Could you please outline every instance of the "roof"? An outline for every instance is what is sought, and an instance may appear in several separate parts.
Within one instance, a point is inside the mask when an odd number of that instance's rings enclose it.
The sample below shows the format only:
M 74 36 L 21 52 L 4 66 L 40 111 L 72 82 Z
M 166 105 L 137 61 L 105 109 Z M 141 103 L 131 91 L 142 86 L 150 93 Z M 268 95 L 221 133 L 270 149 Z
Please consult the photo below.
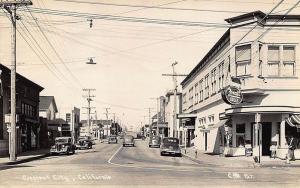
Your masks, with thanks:
M 225 19 L 226 22 L 230 23 L 237 22 L 243 20 L 243 21 L 251 19 L 255 18 L 253 17 L 259 18 L 263 18 L 267 15 L 266 14 L 259 10 L 251 12 L 248 13 L 233 17 Z
M 219 48 L 225 46 L 226 42 L 227 44 L 227 40 L 229 41 L 230 34 L 230 30 L 229 28 L 217 42 L 204 57 L 185 78 L 181 83 L 182 86 L 184 87 L 189 80 L 198 73 L 198 71 L 202 69 L 207 63 L 210 60 L 216 55 L 215 51 L 218 51 Z
M 259 10 L 251 12 L 248 13 L 233 17 L 225 19 L 226 22 L 231 23 L 243 22 L 244 21 L 253 20 L 253 18 L 266 19 L 300 19 L 300 15 L 295 15 L 287 14 L 289 15 L 277 14 L 272 14 L 268 15 L 263 12 Z
M 17 73 L 17 77 L 16 75 L 17 80 L 20 79 L 24 80 L 26 82 L 35 86 L 35 88 L 36 86 L 38 90 L 41 91 L 44 89 L 43 87 L 39 85 L 25 77 Z M 10 75 L 10 71 L 12 71 L 7 67 L 0 63 L 0 70 L 2 70 L 4 72 L 8 72 Z
M 39 99 L 40 103 L 39 101 L 39 110 L 41 111 L 48 110 L 50 106 L 51 102 L 52 103 L 54 107 L 54 111 L 57 112 L 58 112 L 58 111 L 55 100 L 54 96 L 40 96 Z

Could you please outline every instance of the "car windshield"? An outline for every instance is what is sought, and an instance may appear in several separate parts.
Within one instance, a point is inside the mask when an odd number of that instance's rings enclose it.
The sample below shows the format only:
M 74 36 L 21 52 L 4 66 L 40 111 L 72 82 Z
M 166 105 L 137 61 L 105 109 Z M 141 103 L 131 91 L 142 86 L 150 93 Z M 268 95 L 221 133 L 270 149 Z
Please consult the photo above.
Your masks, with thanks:
M 166 145 L 170 145 L 174 146 L 179 144 L 179 140 L 175 138 L 164 138 L 163 140 L 163 144 Z
M 56 143 L 68 143 L 68 140 L 70 139 L 66 138 L 56 138 L 55 142 L 56 140 Z
M 158 136 L 154 136 L 150 139 L 155 140 L 160 140 L 160 137 Z
M 125 136 L 125 140 L 129 140 L 128 141 L 133 139 L 133 137 L 131 136 Z

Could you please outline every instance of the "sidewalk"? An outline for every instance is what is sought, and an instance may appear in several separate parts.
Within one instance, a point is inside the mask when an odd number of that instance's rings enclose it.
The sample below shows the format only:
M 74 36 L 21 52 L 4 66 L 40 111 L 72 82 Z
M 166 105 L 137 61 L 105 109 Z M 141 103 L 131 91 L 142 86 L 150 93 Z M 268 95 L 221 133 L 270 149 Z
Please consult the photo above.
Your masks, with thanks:
M 18 157 L 17 155 L 17 160 L 15 161 L 10 161 L 8 156 L 0 156 L 0 166 L 5 165 L 12 165 L 24 163 L 39 159 L 49 156 L 49 149 L 41 149 L 39 150 L 29 151 L 21 153 Z
M 300 167 L 300 160 L 292 161 L 290 161 L 290 164 L 287 164 L 285 160 L 277 159 L 279 158 L 273 159 L 272 158 L 265 156 L 261 157 L 261 163 L 259 164 L 254 162 L 254 160 L 252 156 L 248 157 L 244 156 L 234 157 L 226 157 L 214 154 L 209 153 L 205 153 L 202 151 L 197 150 L 197 156 L 196 153 L 196 149 L 192 147 L 193 148 L 187 148 L 185 154 L 185 150 L 186 149 L 182 148 L 182 155 L 187 158 L 194 161 L 195 162 L 208 164 L 212 165 L 221 166 L 227 168 L 251 168 L 270 167 L 274 168 L 289 167 Z

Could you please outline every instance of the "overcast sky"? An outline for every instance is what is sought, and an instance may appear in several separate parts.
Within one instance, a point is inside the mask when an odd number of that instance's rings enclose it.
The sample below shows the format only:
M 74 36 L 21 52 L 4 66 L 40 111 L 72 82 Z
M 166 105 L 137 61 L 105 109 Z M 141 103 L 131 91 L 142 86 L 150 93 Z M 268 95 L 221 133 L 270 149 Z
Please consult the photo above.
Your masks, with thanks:
M 98 118 L 105 118 L 105 108 L 110 107 L 109 112 L 114 113 L 125 125 L 136 127 L 145 122 L 144 116 L 148 115 L 147 107 L 153 108 L 152 115 L 156 112 L 156 100 L 149 99 L 163 95 L 173 87 L 172 77 L 163 77 L 162 73 L 172 73 L 171 64 L 177 60 L 176 71 L 185 74 L 189 73 L 192 69 L 211 48 L 227 29 L 227 24 L 224 19 L 257 10 L 268 13 L 280 0 L 152 0 L 62 0 L 34 0 L 31 7 L 17 11 L 21 18 L 18 22 L 18 30 L 23 35 L 17 34 L 17 72 L 45 88 L 40 95 L 54 95 L 60 113 L 60 117 L 65 118 L 65 114 L 74 106 L 81 108 L 87 105 L 82 88 L 93 88 L 97 90 L 91 93 L 96 96 L 92 104 L 96 109 Z M 10 21 L 1 9 L 0 16 L 0 63 L 10 67 Z M 274 12 L 282 13 L 295 4 L 297 0 L 285 0 Z M 87 65 L 88 57 L 93 57 L 96 65 Z M 300 10 L 297 6 L 291 14 L 300 14 Z M 94 17 L 91 29 L 88 17 Z M 179 25 L 177 21 L 183 21 L 184 25 Z M 86 115 L 82 114 L 81 119 L 86 119 Z M 184 78 L 179 78 L 179 83 Z M 80 109 L 84 113 L 86 109 Z M 110 119 L 114 115 L 110 114 Z

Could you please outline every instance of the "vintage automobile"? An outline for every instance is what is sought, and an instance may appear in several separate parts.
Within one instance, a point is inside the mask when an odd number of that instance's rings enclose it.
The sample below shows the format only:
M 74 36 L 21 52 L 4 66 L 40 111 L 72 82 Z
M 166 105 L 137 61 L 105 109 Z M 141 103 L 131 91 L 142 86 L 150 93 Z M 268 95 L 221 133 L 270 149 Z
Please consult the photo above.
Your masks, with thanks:
M 118 142 L 117 137 L 114 135 L 112 135 L 108 137 L 108 144 L 114 143 L 117 144 Z
M 179 139 L 177 138 L 169 137 L 165 137 L 167 138 L 163 138 L 160 150 L 161 157 L 162 156 L 166 154 L 169 154 L 177 156 L 181 156 L 181 150 L 179 144 Z
M 76 144 L 76 149 L 91 149 L 93 144 L 92 144 L 91 140 L 87 139 L 80 139 Z
M 150 138 L 149 143 L 149 147 L 158 147 L 159 148 L 161 144 L 161 138 L 158 136 L 153 136 L 151 137 Z
M 93 145 L 97 144 L 95 143 L 95 139 L 94 139 L 90 136 L 81 136 L 77 139 L 80 140 L 85 139 L 90 141 L 92 144 Z
M 50 149 L 50 155 L 59 154 L 74 154 L 75 152 L 75 146 L 72 141 L 72 138 L 70 137 L 58 137 L 55 139 L 55 143 Z
M 123 145 L 124 147 L 129 145 L 130 146 L 134 147 L 135 143 L 134 138 L 132 135 L 125 135 L 123 141 Z

